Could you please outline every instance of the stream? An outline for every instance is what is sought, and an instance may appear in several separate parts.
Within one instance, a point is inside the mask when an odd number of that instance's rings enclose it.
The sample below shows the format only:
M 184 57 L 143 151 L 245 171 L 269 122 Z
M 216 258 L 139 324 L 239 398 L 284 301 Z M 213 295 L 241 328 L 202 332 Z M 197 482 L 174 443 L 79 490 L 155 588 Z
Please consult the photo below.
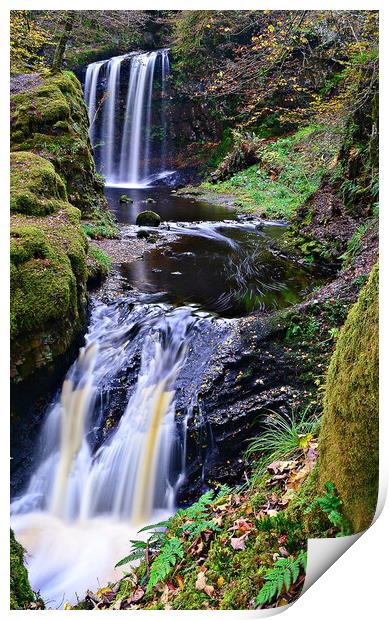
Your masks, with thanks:
M 61 607 L 66 600 L 74 604 L 88 589 L 95 590 L 122 574 L 122 569 L 114 570 L 114 564 L 129 552 L 129 542 L 144 525 L 162 520 L 173 513 L 177 505 L 177 496 L 186 483 L 188 467 L 187 436 L 198 404 L 197 397 L 206 372 L 233 334 L 239 318 L 253 311 L 267 312 L 297 303 L 320 281 L 311 268 L 299 266 L 274 250 L 273 244 L 287 229 L 284 223 L 241 218 L 234 208 L 218 206 L 176 194 L 169 187 L 152 184 L 152 157 L 161 159 L 153 178 L 164 176 L 164 147 L 159 144 L 157 156 L 151 137 L 153 81 L 160 71 L 159 87 L 163 96 L 166 86 L 164 80 L 169 68 L 167 50 L 131 56 L 127 91 L 119 97 L 120 73 L 127 56 L 88 66 L 86 97 L 90 111 L 96 108 L 100 88 L 113 88 L 114 94 L 103 109 L 101 126 L 92 130 L 96 140 L 101 140 L 101 131 L 112 132 L 96 161 L 106 161 L 107 179 L 106 195 L 111 209 L 121 225 L 124 238 L 131 243 L 140 228 L 134 224 L 138 213 L 151 208 L 163 218 L 160 227 L 145 230 L 162 243 L 150 248 L 140 259 L 114 267 L 127 286 L 116 300 L 104 304 L 92 295 L 90 318 L 85 341 L 45 414 L 34 456 L 34 465 L 23 491 L 12 499 L 12 526 L 18 539 L 28 551 L 27 562 L 32 587 L 41 594 L 49 607 Z M 111 143 L 121 131 L 120 164 Z M 117 116 L 121 100 L 126 102 L 121 130 Z M 203 473 L 204 486 L 212 470 L 211 459 Z M 158 123 L 166 126 L 165 110 L 159 108 Z M 133 202 L 122 205 L 118 199 L 125 192 Z M 205 446 L 205 460 L 216 446 Z M 139 162 L 128 171 L 128 160 Z

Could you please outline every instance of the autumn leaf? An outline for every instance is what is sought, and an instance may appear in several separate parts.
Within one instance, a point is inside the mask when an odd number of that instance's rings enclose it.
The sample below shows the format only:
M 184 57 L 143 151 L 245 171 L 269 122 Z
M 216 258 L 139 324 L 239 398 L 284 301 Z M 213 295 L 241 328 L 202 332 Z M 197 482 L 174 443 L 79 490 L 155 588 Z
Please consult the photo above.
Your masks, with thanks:
M 224 577 L 222 576 L 220 576 L 217 580 L 217 585 L 220 589 L 222 587 L 225 581 Z
M 231 538 L 231 545 L 234 550 L 244 550 L 245 548 L 245 542 L 244 542 L 248 535 L 248 533 L 246 533 L 241 536 L 237 538 Z
M 208 596 L 212 596 L 212 595 L 214 592 L 214 587 L 211 585 L 207 585 L 204 587 L 204 591 Z
M 197 576 L 196 582 L 195 585 L 196 590 L 204 590 L 204 589 L 206 585 L 206 578 L 204 573 L 203 572 L 199 572 Z

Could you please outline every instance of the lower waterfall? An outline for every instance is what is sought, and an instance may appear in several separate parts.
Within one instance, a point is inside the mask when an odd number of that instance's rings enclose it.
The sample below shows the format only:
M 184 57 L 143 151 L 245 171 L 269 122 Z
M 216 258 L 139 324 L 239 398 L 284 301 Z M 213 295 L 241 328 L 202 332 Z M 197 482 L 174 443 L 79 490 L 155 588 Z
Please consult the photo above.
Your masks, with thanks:
M 185 363 L 188 345 L 193 327 L 201 320 L 192 307 L 171 308 L 163 305 L 134 305 L 121 301 L 108 306 L 96 304 L 85 344 L 64 380 L 61 391 L 50 408 L 42 431 L 37 464 L 25 492 L 12 503 L 12 525 L 18 538 L 29 551 L 28 568 L 33 589 L 41 591 L 45 598 L 59 604 L 64 593 L 68 599 L 76 590 L 80 596 L 98 580 L 112 578 L 112 566 L 128 549 L 129 540 L 141 526 L 173 513 L 177 488 L 185 476 L 185 437 L 178 432 L 175 417 L 175 386 L 178 373 Z M 139 352 L 141 360 L 137 379 L 129 393 L 126 408 L 117 426 L 95 450 L 95 432 L 103 423 L 99 396 L 108 389 L 111 381 Z M 106 575 L 108 552 L 111 569 Z M 184 419 L 182 424 L 185 435 L 186 423 Z M 105 546 L 99 536 L 107 540 Z

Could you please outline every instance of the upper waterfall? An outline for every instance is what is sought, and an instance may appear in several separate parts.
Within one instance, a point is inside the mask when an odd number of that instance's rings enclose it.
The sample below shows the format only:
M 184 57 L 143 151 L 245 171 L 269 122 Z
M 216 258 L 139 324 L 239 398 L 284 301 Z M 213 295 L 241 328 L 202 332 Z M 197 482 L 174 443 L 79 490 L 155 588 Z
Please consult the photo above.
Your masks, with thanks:
M 127 54 L 88 65 L 85 78 L 85 98 L 88 109 L 90 122 L 90 136 L 95 152 L 97 164 L 108 186 L 133 187 L 146 187 L 154 181 L 169 174 L 166 167 L 167 141 L 168 137 L 167 106 L 170 70 L 169 49 L 157 50 L 158 51 Z

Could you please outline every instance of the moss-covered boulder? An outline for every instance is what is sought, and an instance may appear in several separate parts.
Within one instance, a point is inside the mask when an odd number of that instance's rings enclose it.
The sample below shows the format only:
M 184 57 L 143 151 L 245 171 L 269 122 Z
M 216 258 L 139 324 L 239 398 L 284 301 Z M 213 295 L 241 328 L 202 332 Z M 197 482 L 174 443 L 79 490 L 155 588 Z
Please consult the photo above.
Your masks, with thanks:
M 112 265 L 112 260 L 103 250 L 93 243 L 90 243 L 88 247 L 87 265 L 88 273 L 88 285 L 94 285 L 99 284 L 107 276 L 111 269 Z
M 120 196 L 119 201 L 122 204 L 132 203 L 134 201 L 126 194 L 124 194 Z
M 11 374 L 13 381 L 21 381 L 43 366 L 51 365 L 57 357 L 66 352 L 75 337 L 82 328 L 85 316 L 87 270 L 86 265 L 87 241 L 79 222 L 80 214 L 78 210 L 65 203 L 57 214 L 41 218 L 23 215 L 12 215 L 11 220 Z
M 11 376 L 14 384 L 35 377 L 35 373 L 41 369 L 48 377 L 61 366 L 60 360 L 68 355 L 84 328 L 86 315 L 86 286 L 88 277 L 86 232 L 91 231 L 91 236 L 118 236 L 118 230 L 110 213 L 103 191 L 104 183 L 96 171 L 88 133 L 89 123 L 80 82 L 71 72 L 62 72 L 54 76 L 42 76 L 24 91 L 11 97 L 11 351 Z
M 350 522 L 354 533 L 369 527 L 375 513 L 378 489 L 378 307 L 378 264 L 372 270 L 369 280 L 361 292 L 357 303 L 351 308 L 344 326 L 340 333 L 337 344 L 328 369 L 325 392 L 323 420 L 319 446 L 320 457 L 318 466 L 319 484 L 322 489 L 327 481 L 333 482 L 343 502 L 343 513 Z
M 11 610 L 16 610 L 25 609 L 28 605 L 34 601 L 34 595 L 29 583 L 27 570 L 24 564 L 24 549 L 16 540 L 13 532 L 11 529 L 10 536 L 10 606 Z
M 103 180 L 97 175 L 88 133 L 89 122 L 80 82 L 73 73 L 65 72 L 44 78 L 44 83 L 11 97 L 11 151 L 30 151 L 50 161 L 66 185 L 69 202 L 80 209 L 83 214 L 90 215 L 98 207 L 106 209 L 107 205 L 103 192 Z
M 139 213 L 136 219 L 136 224 L 140 226 L 149 226 L 158 227 L 161 222 L 161 218 L 158 214 L 153 211 L 144 211 Z
M 56 172 L 54 166 L 47 160 L 31 152 L 22 152 L 11 153 L 10 163 L 11 165 L 10 184 L 11 190 L 11 200 L 10 204 L 11 212 L 24 213 L 30 215 L 46 215 L 58 211 L 62 202 L 67 200 L 66 188 L 62 179 Z

